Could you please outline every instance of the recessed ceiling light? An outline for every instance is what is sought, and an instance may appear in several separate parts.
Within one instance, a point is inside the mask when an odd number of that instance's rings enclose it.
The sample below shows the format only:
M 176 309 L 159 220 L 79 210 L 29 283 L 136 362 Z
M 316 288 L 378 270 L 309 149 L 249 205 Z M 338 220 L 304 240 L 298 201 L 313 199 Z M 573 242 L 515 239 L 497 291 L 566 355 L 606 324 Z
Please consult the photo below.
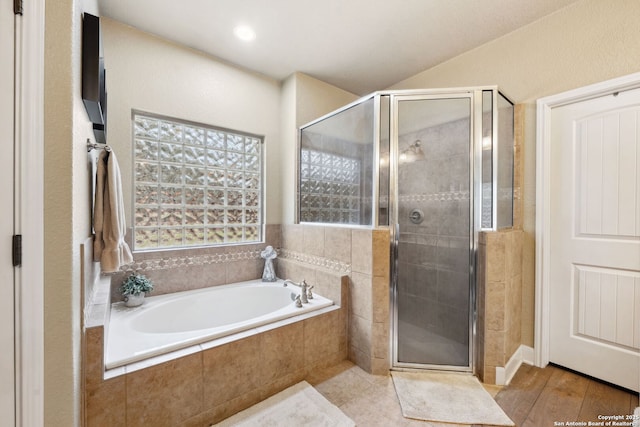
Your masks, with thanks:
M 256 36 L 255 32 L 251 27 L 244 25 L 237 25 L 234 30 L 234 34 L 241 40 L 245 41 L 249 41 L 254 40 Z

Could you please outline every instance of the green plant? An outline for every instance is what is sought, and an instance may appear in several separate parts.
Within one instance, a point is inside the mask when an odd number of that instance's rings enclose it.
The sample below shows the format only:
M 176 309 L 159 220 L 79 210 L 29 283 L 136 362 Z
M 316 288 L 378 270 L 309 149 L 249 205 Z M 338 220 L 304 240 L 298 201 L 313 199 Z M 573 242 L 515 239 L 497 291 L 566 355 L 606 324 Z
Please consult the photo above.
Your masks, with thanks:
M 149 292 L 153 290 L 153 284 L 150 279 L 143 275 L 139 274 L 131 273 L 123 283 L 119 289 L 123 295 L 137 295 L 143 293 Z

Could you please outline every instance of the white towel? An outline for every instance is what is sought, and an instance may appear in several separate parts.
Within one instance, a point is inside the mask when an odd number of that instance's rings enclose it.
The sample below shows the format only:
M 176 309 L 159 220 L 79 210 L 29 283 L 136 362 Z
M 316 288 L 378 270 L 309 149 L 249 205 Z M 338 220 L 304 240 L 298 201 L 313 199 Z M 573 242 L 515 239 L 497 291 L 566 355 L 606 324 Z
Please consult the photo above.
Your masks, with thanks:
M 123 201 L 121 177 L 117 160 L 114 152 L 105 150 L 99 154 L 97 169 L 95 202 L 94 209 L 94 227 L 95 231 L 94 246 L 94 261 L 100 261 L 102 271 L 107 273 L 118 271 L 122 265 L 132 264 L 133 259 L 130 249 L 124 240 L 126 232 L 126 226 Z

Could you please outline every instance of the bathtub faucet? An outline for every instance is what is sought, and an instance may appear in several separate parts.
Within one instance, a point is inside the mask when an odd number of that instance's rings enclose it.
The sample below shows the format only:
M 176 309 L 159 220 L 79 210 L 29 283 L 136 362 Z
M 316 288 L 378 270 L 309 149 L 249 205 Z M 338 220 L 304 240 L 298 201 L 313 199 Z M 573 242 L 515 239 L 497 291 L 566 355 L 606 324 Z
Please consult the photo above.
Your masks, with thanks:
M 297 283 L 290 279 L 286 279 L 282 285 L 286 287 L 288 284 L 292 284 L 301 288 L 301 292 L 298 296 L 301 304 L 307 304 L 308 302 L 309 296 L 313 297 L 311 293 L 311 289 L 314 286 L 309 286 L 304 279 L 299 283 Z
M 304 305 L 305 304 L 309 303 L 308 298 L 307 292 L 308 286 L 305 280 L 303 279 L 300 285 L 301 287 L 301 291 L 300 295 L 301 301 Z

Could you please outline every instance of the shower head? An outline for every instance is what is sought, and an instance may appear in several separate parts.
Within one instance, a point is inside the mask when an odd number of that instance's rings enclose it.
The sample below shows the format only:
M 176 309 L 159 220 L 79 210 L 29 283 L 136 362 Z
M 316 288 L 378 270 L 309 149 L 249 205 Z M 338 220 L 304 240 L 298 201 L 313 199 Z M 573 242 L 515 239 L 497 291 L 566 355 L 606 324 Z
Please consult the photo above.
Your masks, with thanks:
M 421 140 L 418 139 L 411 144 L 405 149 L 401 151 L 399 158 L 401 162 L 411 162 L 420 160 L 424 160 L 425 156 L 423 151 L 421 147 L 422 143 Z

